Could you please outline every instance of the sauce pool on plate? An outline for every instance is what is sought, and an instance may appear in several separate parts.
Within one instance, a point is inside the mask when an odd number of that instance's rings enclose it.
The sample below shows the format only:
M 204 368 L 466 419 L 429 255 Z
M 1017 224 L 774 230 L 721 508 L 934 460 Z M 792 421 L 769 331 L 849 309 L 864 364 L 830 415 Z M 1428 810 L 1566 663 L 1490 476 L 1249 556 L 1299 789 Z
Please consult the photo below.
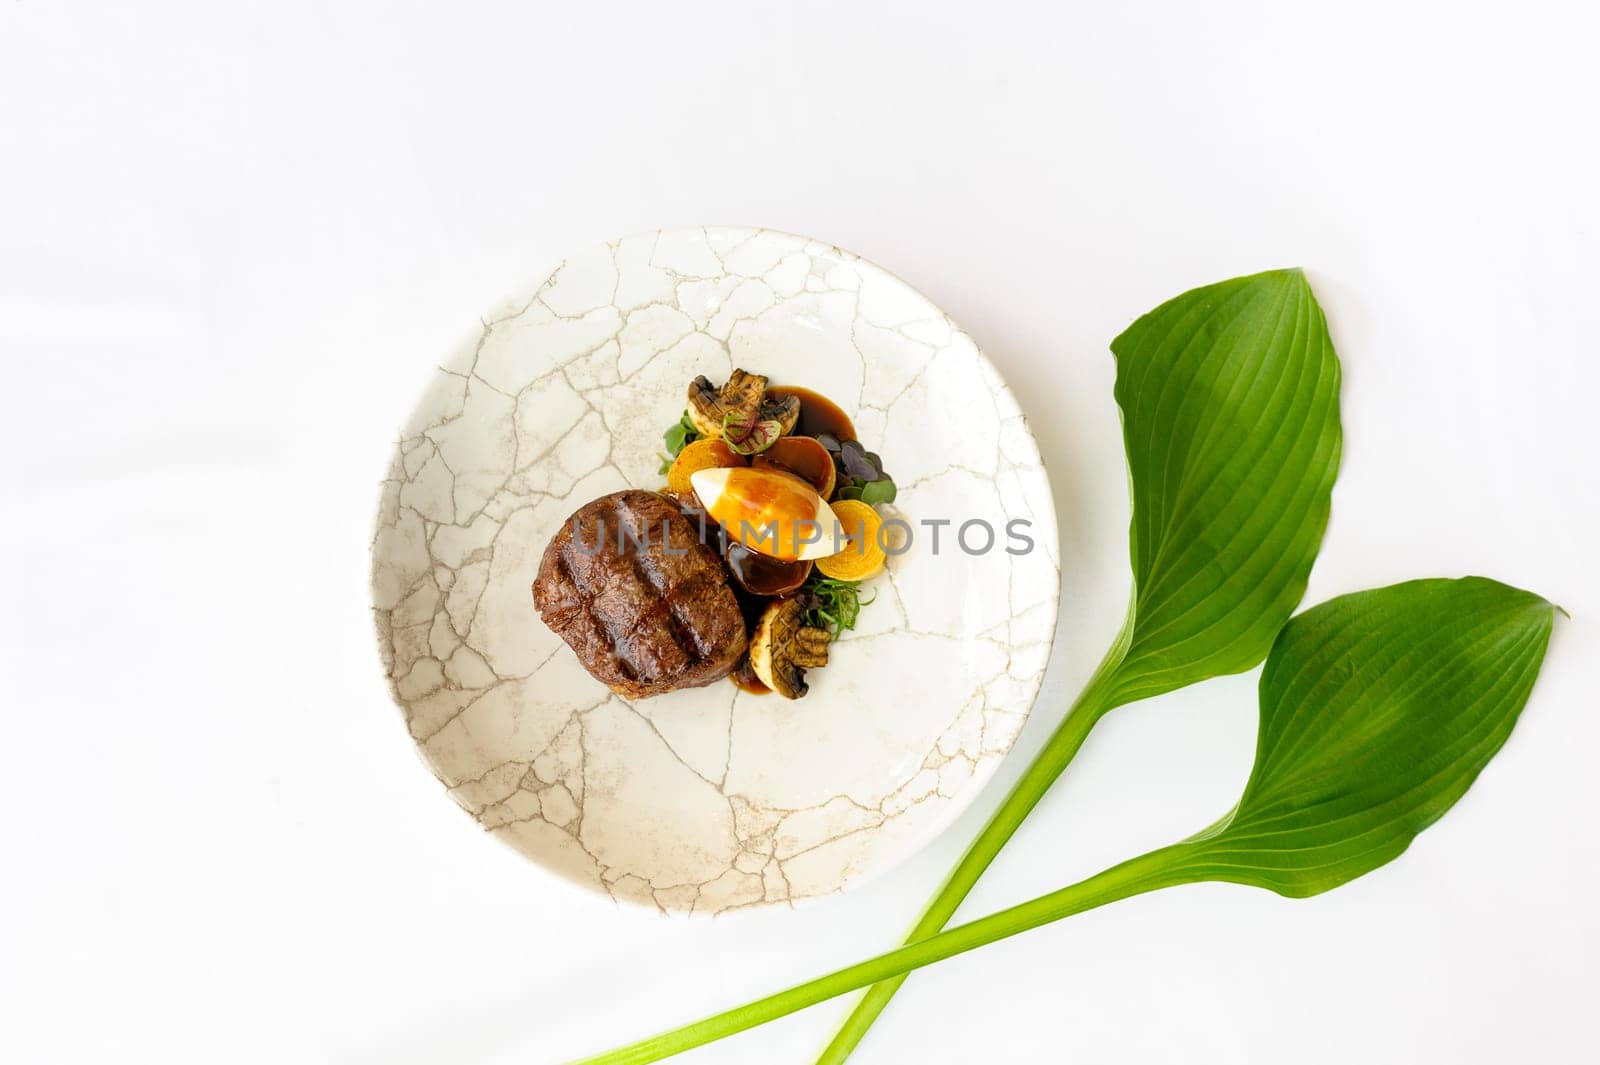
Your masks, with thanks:
M 789 396 L 798 397 L 801 402 L 801 410 L 794 434 L 806 436 L 832 435 L 840 441 L 857 439 L 855 429 L 849 417 L 839 406 L 822 394 L 806 388 L 790 386 L 776 387 L 769 388 L 768 393 L 780 400 Z

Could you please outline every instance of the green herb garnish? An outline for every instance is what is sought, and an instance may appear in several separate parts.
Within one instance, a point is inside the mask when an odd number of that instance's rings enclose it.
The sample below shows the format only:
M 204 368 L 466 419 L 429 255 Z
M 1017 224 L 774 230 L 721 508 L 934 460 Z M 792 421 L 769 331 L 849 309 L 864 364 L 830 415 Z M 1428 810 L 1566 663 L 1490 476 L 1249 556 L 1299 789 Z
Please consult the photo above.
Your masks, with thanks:
M 666 475 L 673 461 L 686 445 L 700 438 L 701 434 L 696 430 L 686 410 L 678 422 L 662 435 L 668 452 L 661 456 L 661 462 L 658 473 Z
M 767 450 L 782 436 L 782 424 L 774 419 L 742 419 L 737 413 L 731 412 L 724 416 L 723 427 L 724 441 L 735 453 L 748 456 Z
M 872 505 L 892 503 L 896 497 L 897 491 L 894 482 L 885 475 L 876 480 L 868 482 L 860 487 L 860 494 L 858 498 L 862 501 Z
M 869 452 L 856 440 L 840 441 L 831 434 L 824 433 L 815 437 L 829 452 L 834 461 L 837 476 L 834 497 L 840 499 L 857 499 L 874 505 L 891 503 L 896 499 L 897 489 L 892 479 L 883 469 L 881 458 L 875 453 Z
M 866 600 L 861 599 L 861 582 L 845 581 L 827 577 L 814 570 L 802 586 L 802 593 L 809 593 L 808 606 L 805 619 L 807 625 L 825 629 L 836 639 L 843 631 L 855 628 L 861 608 L 875 601 L 876 593 Z

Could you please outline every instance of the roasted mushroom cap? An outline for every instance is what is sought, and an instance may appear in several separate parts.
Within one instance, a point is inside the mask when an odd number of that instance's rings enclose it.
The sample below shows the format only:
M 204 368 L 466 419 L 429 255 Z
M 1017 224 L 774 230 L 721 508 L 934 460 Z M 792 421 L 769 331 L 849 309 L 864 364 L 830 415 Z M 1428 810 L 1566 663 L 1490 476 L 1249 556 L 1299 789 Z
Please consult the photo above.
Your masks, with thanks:
M 765 609 L 758 622 L 749 644 L 749 661 L 754 671 L 766 686 L 789 700 L 804 696 L 808 690 L 804 677 L 806 667 L 823 667 L 827 664 L 829 635 L 826 630 L 805 625 L 803 603 L 798 599 L 791 598 L 773 603 Z
M 752 425 L 758 421 L 771 420 L 779 423 L 781 436 L 792 432 L 798 420 L 801 404 L 798 396 L 770 397 L 766 392 L 768 378 L 736 369 L 720 389 L 703 375 L 696 378 L 689 387 L 687 397 L 687 413 L 696 430 L 703 435 L 720 438 L 730 414 L 736 424 Z

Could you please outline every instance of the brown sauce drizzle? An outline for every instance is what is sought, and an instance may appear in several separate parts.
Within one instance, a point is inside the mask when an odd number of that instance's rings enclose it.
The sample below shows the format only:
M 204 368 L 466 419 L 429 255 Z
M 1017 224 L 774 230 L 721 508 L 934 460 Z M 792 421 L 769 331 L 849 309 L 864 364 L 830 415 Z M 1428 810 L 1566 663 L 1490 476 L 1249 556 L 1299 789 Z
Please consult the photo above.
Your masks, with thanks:
M 768 388 L 768 393 L 780 399 L 791 395 L 801 399 L 801 410 L 794 434 L 814 437 L 825 433 L 832 435 L 841 441 L 857 439 L 855 429 L 848 415 L 834 402 L 821 394 L 803 387 L 784 386 Z
M 753 695 L 762 695 L 770 693 L 771 689 L 766 686 L 756 674 L 750 664 L 749 658 L 746 654 L 740 659 L 739 663 L 729 677 L 733 684 L 740 690 Z
M 728 567 L 737 582 L 748 592 L 755 596 L 768 598 L 780 596 L 795 591 L 809 576 L 813 565 L 811 561 L 783 561 L 760 553 L 731 540 L 724 557 Z

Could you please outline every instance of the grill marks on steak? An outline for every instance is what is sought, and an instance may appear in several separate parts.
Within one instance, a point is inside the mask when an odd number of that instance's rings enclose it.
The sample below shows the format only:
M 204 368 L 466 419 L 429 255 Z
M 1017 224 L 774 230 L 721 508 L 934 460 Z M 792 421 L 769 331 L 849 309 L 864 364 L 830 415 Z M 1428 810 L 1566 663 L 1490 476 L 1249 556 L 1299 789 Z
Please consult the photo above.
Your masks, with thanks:
M 721 560 L 670 500 L 656 493 L 629 490 L 595 499 L 574 513 L 547 546 L 533 590 L 535 604 L 546 624 L 570 645 L 588 672 L 620 694 L 633 699 L 710 683 L 729 674 L 746 647 L 745 625 Z

